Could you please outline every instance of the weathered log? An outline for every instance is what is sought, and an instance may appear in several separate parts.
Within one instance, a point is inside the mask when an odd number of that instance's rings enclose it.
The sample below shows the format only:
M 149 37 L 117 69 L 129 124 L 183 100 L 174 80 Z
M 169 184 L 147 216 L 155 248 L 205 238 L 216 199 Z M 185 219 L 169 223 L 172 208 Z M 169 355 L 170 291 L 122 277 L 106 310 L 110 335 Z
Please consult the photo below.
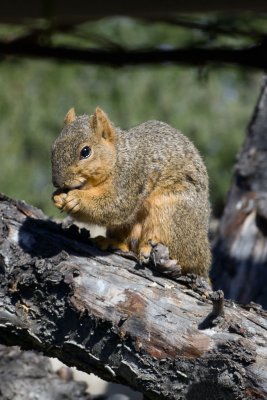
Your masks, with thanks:
M 234 178 L 222 219 L 219 226 L 219 230 L 214 245 L 214 262 L 212 272 L 212 280 L 215 288 L 223 290 L 226 297 L 245 304 L 251 301 L 259 303 L 266 309 L 267 305 L 267 293 L 266 289 L 267 283 L 267 164 L 267 80 L 264 80 L 260 97 L 253 116 L 248 128 L 247 136 L 244 144 L 239 154 L 235 170 Z
M 257 307 L 249 309 L 227 302 L 224 306 L 221 292 L 210 295 L 208 286 L 201 279 L 191 275 L 182 276 L 175 281 L 159 276 L 150 269 L 138 266 L 135 261 L 114 254 L 99 252 L 83 233 L 79 234 L 73 227 L 66 229 L 45 217 L 41 212 L 21 202 L 13 201 L 2 195 L 0 199 L 0 276 L 0 343 L 7 345 L 18 345 L 25 349 L 35 349 L 49 356 L 57 357 L 67 365 L 74 365 L 81 370 L 95 373 L 107 380 L 123 383 L 143 392 L 146 399 L 245 399 L 267 398 L 267 326 L 266 313 Z
M 64 400 L 68 399 L 77 400 L 90 400 L 91 397 L 86 392 L 87 384 L 80 382 L 75 382 L 71 374 L 70 370 L 64 367 L 57 373 L 52 370 L 49 358 L 38 355 L 34 352 L 22 352 L 16 347 L 10 347 L 0 346 L 0 396 L 1 400 L 27 400 L 31 399 L 46 400 Z

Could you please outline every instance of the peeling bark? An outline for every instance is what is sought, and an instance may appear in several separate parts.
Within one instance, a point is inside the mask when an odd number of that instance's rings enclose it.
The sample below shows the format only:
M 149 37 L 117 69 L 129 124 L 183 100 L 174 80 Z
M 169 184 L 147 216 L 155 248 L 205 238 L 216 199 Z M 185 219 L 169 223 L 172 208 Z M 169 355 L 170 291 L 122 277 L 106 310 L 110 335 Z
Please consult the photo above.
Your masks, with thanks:
M 214 261 L 212 273 L 212 280 L 216 289 L 221 288 L 227 297 L 244 304 L 253 301 L 259 303 L 266 309 L 267 305 L 267 293 L 266 289 L 267 283 L 267 80 L 264 80 L 260 97 L 250 124 L 245 142 L 238 156 L 238 160 L 235 169 L 234 179 L 228 197 L 223 217 L 220 222 L 219 229 L 214 246 Z
M 212 295 L 206 282 L 192 275 L 182 276 L 175 281 L 160 276 L 148 268 L 140 268 L 134 261 L 115 254 L 101 252 L 92 245 L 84 230 L 80 234 L 74 226 L 67 229 L 46 218 L 40 211 L 24 203 L 11 200 L 2 195 L 0 199 L 0 343 L 7 345 L 18 345 L 25 349 L 34 349 L 48 356 L 56 357 L 66 364 L 87 372 L 93 372 L 104 379 L 128 385 L 144 393 L 146 399 L 192 399 L 263 399 L 267 397 L 267 326 L 266 313 L 259 308 L 249 309 L 226 302 L 222 313 L 223 304 L 221 295 Z M 218 304 L 212 307 L 212 301 Z

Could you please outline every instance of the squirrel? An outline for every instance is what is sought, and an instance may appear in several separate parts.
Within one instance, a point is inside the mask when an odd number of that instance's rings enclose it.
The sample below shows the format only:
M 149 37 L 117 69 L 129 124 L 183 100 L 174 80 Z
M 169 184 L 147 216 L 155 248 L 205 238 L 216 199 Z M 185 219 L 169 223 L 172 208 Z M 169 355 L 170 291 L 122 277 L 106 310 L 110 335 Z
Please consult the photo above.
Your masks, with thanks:
M 142 264 L 149 261 L 153 246 L 160 243 L 168 247 L 171 259 L 175 259 L 181 267 L 182 273 L 193 273 L 207 277 L 211 260 L 208 232 L 210 211 L 208 179 L 206 168 L 198 151 L 190 140 L 174 128 L 165 123 L 153 120 L 145 122 L 126 131 L 114 126 L 102 109 L 97 107 L 93 115 L 76 116 L 74 108 L 70 109 L 65 117 L 63 130 L 52 146 L 52 184 L 57 188 L 52 197 L 55 206 L 67 212 L 76 220 L 100 225 L 107 228 L 107 238 L 98 237 L 98 243 L 102 244 L 103 250 L 111 247 L 122 251 L 135 253 Z

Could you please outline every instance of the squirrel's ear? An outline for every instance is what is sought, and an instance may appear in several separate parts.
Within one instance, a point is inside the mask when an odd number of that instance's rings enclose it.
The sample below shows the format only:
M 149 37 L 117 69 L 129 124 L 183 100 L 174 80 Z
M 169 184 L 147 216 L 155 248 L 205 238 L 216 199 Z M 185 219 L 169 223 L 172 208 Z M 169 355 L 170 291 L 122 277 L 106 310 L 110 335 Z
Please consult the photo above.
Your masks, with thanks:
M 75 120 L 76 119 L 76 115 L 75 110 L 74 108 L 71 108 L 67 113 L 64 119 L 64 124 L 65 126 L 69 124 Z
M 105 139 L 112 141 L 114 137 L 115 133 L 115 129 L 112 124 L 108 117 L 105 113 L 101 108 L 97 107 L 95 111 L 95 112 L 91 118 L 91 125 L 96 134 L 104 138 Z

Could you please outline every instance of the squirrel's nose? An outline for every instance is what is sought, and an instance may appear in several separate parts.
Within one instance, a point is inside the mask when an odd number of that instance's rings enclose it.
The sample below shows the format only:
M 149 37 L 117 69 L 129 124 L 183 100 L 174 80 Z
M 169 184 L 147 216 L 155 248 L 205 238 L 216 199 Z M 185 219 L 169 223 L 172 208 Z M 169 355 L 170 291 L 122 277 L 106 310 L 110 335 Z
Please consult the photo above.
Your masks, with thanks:
M 64 186 L 64 182 L 56 175 L 53 175 L 52 178 L 52 182 L 54 187 L 58 188 L 62 188 Z

